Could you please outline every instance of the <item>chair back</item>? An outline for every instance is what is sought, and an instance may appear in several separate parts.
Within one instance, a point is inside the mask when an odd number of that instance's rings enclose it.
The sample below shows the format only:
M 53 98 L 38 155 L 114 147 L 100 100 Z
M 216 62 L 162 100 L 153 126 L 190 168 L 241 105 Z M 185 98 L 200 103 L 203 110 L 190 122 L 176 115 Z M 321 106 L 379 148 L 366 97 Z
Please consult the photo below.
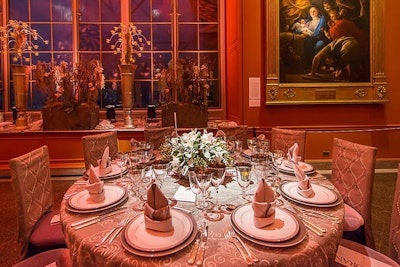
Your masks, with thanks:
M 52 186 L 50 178 L 49 157 L 48 148 L 46 145 L 41 147 L 21 156 L 10 159 L 10 171 L 16 200 L 18 219 L 18 233 L 17 242 L 20 259 L 25 258 L 29 247 L 29 238 L 37 222 L 43 215 L 51 210 L 53 203 Z
M 82 139 L 83 151 L 85 166 L 86 169 L 89 169 L 90 165 L 97 166 L 98 164 L 98 160 L 102 157 L 104 150 L 108 145 L 109 149 L 109 154 L 112 160 L 118 152 L 118 144 L 117 133 L 118 132 L 114 131 L 107 132 L 98 134 L 83 136 Z
M 160 146 L 164 141 L 165 140 L 165 136 L 171 136 L 175 129 L 173 126 L 166 126 L 168 127 L 149 128 L 145 128 L 144 131 L 144 137 L 146 142 L 151 143 L 154 145 L 154 150 L 158 150 Z
M 363 217 L 366 242 L 368 247 L 374 248 L 374 243 L 371 225 L 371 212 L 372 190 L 375 167 L 377 149 L 378 148 L 359 144 L 337 138 L 333 138 L 332 163 L 332 173 L 331 180 L 340 193 L 345 203 L 352 207 L 354 209 Z
M 238 125 L 236 126 L 220 126 L 219 125 L 218 130 L 222 130 L 225 133 L 226 137 L 233 137 L 237 140 L 241 140 L 243 144 L 243 149 L 246 149 L 247 147 L 248 131 L 248 126 L 246 125 Z
M 271 137 L 271 151 L 276 150 L 282 150 L 286 154 L 288 150 L 293 144 L 297 143 L 299 147 L 299 151 L 298 156 L 301 156 L 301 160 L 304 161 L 305 159 L 305 153 L 306 135 L 306 131 L 302 130 L 283 129 L 279 128 L 272 128 Z
M 389 236 L 389 242 L 388 255 L 397 262 L 400 263 L 400 165 L 399 163 L 397 179 L 394 195 L 391 220 Z

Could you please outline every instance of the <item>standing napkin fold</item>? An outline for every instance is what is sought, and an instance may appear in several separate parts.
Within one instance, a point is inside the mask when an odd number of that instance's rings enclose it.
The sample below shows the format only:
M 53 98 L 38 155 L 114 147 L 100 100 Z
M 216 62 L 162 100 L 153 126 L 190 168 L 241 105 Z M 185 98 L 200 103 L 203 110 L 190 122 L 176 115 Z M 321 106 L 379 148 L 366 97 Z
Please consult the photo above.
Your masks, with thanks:
M 257 136 L 257 140 L 260 141 L 264 141 L 265 139 L 265 135 L 263 134 L 261 134 Z
M 266 183 L 263 178 L 259 183 L 252 202 L 252 207 L 254 214 L 253 218 L 255 227 L 262 228 L 271 224 L 275 221 L 275 194 L 272 188 Z
M 295 175 L 299 182 L 298 181 L 297 191 L 300 195 L 304 197 L 309 198 L 313 197 L 315 194 L 315 193 L 312 188 L 310 181 L 308 177 L 304 172 L 299 166 L 298 164 L 293 164 Z
M 147 192 L 147 201 L 144 206 L 144 211 L 145 225 L 146 229 L 150 229 L 161 232 L 168 232 L 173 230 L 172 219 L 170 212 L 170 208 L 168 204 L 168 200 L 161 191 L 157 185 L 154 182 L 150 187 Z
M 288 150 L 287 157 L 289 161 L 294 163 L 297 164 L 301 159 L 302 158 L 298 156 L 299 151 L 299 147 L 297 143 L 294 143 Z
M 109 155 L 109 147 L 107 146 L 104 151 L 102 156 L 100 160 L 98 160 L 99 171 L 99 175 L 103 176 L 111 172 L 112 172 L 111 159 Z
M 88 190 L 89 194 L 89 201 L 96 202 L 100 202 L 104 200 L 105 199 L 104 186 L 104 182 L 100 180 L 93 166 L 91 165 L 90 164 L 89 171 L 89 176 L 88 181 L 86 185 L 86 189 Z

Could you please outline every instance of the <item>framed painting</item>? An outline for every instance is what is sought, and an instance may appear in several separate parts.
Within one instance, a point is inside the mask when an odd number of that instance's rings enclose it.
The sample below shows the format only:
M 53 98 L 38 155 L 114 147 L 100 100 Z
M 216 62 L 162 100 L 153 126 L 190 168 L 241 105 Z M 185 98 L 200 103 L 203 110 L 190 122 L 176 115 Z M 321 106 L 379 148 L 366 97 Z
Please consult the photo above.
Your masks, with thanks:
M 384 1 L 354 0 L 265 0 L 265 37 L 266 105 L 311 104 L 380 104 L 388 102 L 384 58 L 384 32 L 383 28 L 384 8 Z

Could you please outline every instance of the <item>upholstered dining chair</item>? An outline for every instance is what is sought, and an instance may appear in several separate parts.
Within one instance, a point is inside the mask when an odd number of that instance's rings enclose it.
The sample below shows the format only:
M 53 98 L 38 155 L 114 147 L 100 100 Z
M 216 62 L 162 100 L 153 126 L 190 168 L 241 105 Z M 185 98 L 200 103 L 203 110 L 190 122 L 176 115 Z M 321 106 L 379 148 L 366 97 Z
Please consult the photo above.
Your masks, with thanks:
M 397 262 L 400 263 L 400 165 L 399 163 L 398 169 L 397 180 L 396 184 L 394 197 L 392 211 L 390 229 L 389 236 L 389 240 L 388 255 Z
M 399 266 L 400 260 L 400 163 L 398 169 L 397 180 L 395 188 L 392 210 L 390 227 L 389 234 L 389 239 L 388 256 L 381 253 L 368 247 L 355 242 L 350 240 L 343 239 L 341 240 L 338 252 L 336 259 L 338 261 L 333 264 L 334 267 L 339 266 L 344 266 L 339 263 L 341 262 L 346 263 L 350 261 L 355 262 L 355 259 L 361 258 L 355 256 L 355 252 L 367 257 L 366 260 L 371 262 L 371 259 L 379 261 L 375 266 L 379 266 L 379 262 L 385 263 L 391 266 Z M 344 252 L 348 250 L 347 254 L 339 250 L 345 248 Z M 355 263 L 354 266 L 358 266 Z M 346 258 L 351 257 L 353 258 Z
M 376 147 L 367 146 L 337 138 L 333 138 L 332 163 L 332 170 L 331 181 L 341 194 L 345 204 L 345 215 L 343 224 L 344 228 L 343 237 L 360 243 L 373 249 L 375 248 L 371 225 L 371 199 L 377 149 Z
M 144 135 L 145 141 L 153 144 L 155 150 L 158 150 L 160 146 L 164 141 L 166 136 L 171 136 L 175 129 L 173 126 L 167 126 L 167 127 L 147 128 L 144 129 Z
M 59 214 L 58 210 L 52 211 L 53 202 L 52 187 L 50 176 L 48 146 L 43 146 L 30 152 L 18 157 L 10 159 L 10 170 L 13 187 L 15 195 L 18 218 L 18 224 L 17 243 L 19 254 L 21 260 L 28 256 L 53 248 L 66 247 L 63 232 L 60 223 L 51 224 L 52 217 Z
M 248 126 L 246 125 L 237 125 L 235 126 L 218 126 L 218 130 L 222 130 L 225 133 L 226 137 L 233 137 L 237 140 L 241 140 L 243 149 L 246 149 L 247 147 L 248 131 Z
M 96 166 L 98 165 L 97 160 L 100 159 L 103 154 L 104 150 L 108 145 L 109 149 L 109 154 L 112 160 L 118 152 L 118 146 L 117 131 L 109 131 L 111 132 L 99 133 L 101 134 L 87 135 L 82 137 L 83 152 L 85 165 L 85 168 L 88 169 L 90 165 Z
M 306 135 L 306 131 L 302 130 L 283 129 L 274 127 L 271 132 L 271 151 L 276 150 L 282 150 L 285 154 L 293 144 L 297 143 L 299 147 L 299 151 L 298 156 L 301 156 L 301 160 L 305 161 L 305 153 Z
M 35 255 L 17 263 L 17 264 L 13 265 L 13 267 L 41 267 L 48 266 L 67 267 L 71 267 L 72 265 L 70 254 L 70 250 L 67 248 L 58 248 L 60 249 L 55 249 L 46 251 Z

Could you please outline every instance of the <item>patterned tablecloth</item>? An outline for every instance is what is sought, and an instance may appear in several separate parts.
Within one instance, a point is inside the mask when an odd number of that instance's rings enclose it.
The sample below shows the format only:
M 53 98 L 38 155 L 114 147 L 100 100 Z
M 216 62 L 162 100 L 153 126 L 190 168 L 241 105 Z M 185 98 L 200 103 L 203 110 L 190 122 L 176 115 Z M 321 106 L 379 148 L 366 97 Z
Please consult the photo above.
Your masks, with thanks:
M 107 219 L 90 226 L 77 230 L 72 227 L 72 223 L 103 212 L 84 214 L 71 212 L 67 208 L 67 199 L 61 203 L 61 221 L 64 231 L 67 244 L 70 249 L 74 266 L 189 266 L 187 262 L 193 242 L 181 250 L 168 256 L 150 258 L 137 256 L 125 250 L 122 244 L 120 235 L 106 248 L 94 246 L 101 239 L 127 215 L 121 214 Z M 246 244 L 253 250 L 260 260 L 255 266 L 329 266 L 334 259 L 342 233 L 342 223 L 335 223 L 323 218 L 309 217 L 308 220 L 327 230 L 323 237 L 317 235 L 308 229 L 304 240 L 298 244 L 293 246 L 280 248 L 258 245 L 250 241 L 245 240 Z M 207 246 L 203 266 L 242 266 L 246 265 L 241 255 L 234 245 L 224 238 L 224 230 L 230 223 L 230 215 L 225 215 L 223 220 L 216 222 L 208 222 L 209 228 Z M 219 199 L 221 204 L 228 203 L 238 205 L 243 203 L 240 194 L 241 190 L 234 177 L 227 177 L 225 186 L 220 186 Z M 303 207 L 320 211 L 343 218 L 344 210 L 342 202 L 333 207 L 315 208 L 300 205 L 290 201 L 290 205 Z M 163 190 L 167 196 L 171 197 L 180 185 L 187 185 L 187 181 L 177 180 L 169 178 L 163 183 Z M 332 185 L 318 173 L 311 177 L 313 182 L 328 185 Z M 194 203 L 178 202 L 177 206 L 190 210 L 195 210 Z M 84 185 L 76 183 L 70 187 L 66 194 L 84 189 Z M 201 213 L 196 211 L 193 215 L 198 224 L 201 220 Z M 250 194 L 255 191 L 255 183 L 247 190 Z M 121 205 L 128 207 L 133 203 L 129 200 Z M 283 178 L 293 179 L 293 176 L 284 176 Z M 212 193 L 214 196 L 214 189 L 210 189 Z M 133 216 L 139 212 L 133 211 Z

